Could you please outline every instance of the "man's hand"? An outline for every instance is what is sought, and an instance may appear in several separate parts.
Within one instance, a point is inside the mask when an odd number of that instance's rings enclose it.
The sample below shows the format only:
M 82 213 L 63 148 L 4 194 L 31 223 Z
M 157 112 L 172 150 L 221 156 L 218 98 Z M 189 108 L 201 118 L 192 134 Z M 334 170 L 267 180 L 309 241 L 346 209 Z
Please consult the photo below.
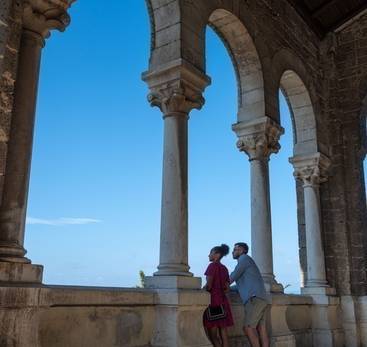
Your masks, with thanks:
M 236 285 L 232 285 L 234 286 L 230 286 L 229 288 L 231 292 L 238 292 L 238 289 Z

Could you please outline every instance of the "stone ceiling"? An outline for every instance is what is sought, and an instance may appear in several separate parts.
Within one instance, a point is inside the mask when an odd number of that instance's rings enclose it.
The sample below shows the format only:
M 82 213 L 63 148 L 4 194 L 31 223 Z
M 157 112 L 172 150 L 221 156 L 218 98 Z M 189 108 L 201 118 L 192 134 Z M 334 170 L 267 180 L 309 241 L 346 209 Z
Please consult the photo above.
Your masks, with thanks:
M 322 38 L 327 33 L 337 28 L 350 19 L 357 15 L 364 10 L 367 9 L 367 0 L 287 0 L 300 14 L 312 29 Z

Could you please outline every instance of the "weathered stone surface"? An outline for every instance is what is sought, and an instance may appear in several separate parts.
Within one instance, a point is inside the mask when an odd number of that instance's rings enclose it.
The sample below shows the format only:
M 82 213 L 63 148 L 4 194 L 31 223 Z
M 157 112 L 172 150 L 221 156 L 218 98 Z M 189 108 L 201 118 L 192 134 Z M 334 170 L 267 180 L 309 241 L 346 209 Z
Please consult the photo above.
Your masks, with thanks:
M 66 11 L 72 2 L 65 0 L 27 0 L 20 2 L 15 0 L 6 2 L 2 5 L 0 18 L 4 18 L 0 26 L 9 29 L 0 33 L 3 38 L 2 48 L 6 47 L 9 52 L 3 49 L 3 58 L 0 62 L 0 72 L 3 71 L 0 82 L 0 111 L 2 116 L 0 122 L 0 157 L 1 161 L 0 182 L 0 262 L 18 263 L 11 267 L 3 265 L 4 269 L 13 269 L 16 273 L 4 275 L 9 277 L 10 282 L 18 281 L 23 282 L 40 282 L 42 273 L 37 267 L 32 268 L 25 265 L 22 271 L 20 263 L 27 264 L 31 261 L 25 257 L 26 251 L 23 246 L 24 242 L 24 232 L 30 171 L 38 83 L 40 67 L 41 53 L 45 38 L 49 36 L 52 29 L 64 30 L 69 23 L 69 17 Z M 5 58 L 11 58 L 16 65 L 11 69 L 5 65 Z M 30 272 L 34 273 L 32 281 Z
M 200 326 L 202 311 L 207 303 L 207 295 L 197 290 L 180 290 L 179 287 L 198 287 L 199 279 L 191 278 L 187 261 L 187 240 L 186 123 L 189 110 L 203 106 L 202 92 L 211 81 L 205 74 L 205 30 L 208 24 L 215 30 L 227 48 L 237 76 L 238 98 L 238 122 L 254 121 L 266 115 L 274 122 L 280 123 L 278 97 L 279 87 L 283 90 L 292 111 L 295 156 L 321 152 L 330 158 L 329 180 L 320 186 L 320 214 L 322 234 L 317 242 L 324 252 L 326 281 L 336 290 L 314 289 L 310 296 L 273 296 L 268 319 L 273 346 L 367 346 L 366 300 L 367 290 L 367 224 L 366 197 L 363 166 L 367 148 L 366 129 L 367 103 L 367 14 L 361 15 L 320 40 L 286 0 L 273 1 L 269 0 L 147 0 L 153 30 L 149 72 L 143 76 L 152 91 L 150 103 L 161 108 L 167 127 L 167 154 L 183 165 L 183 172 L 175 171 L 174 162 L 169 161 L 165 183 L 168 198 L 179 197 L 176 205 L 163 200 L 165 232 L 161 244 L 161 275 L 184 275 L 191 280 L 164 279 L 166 289 L 137 290 L 49 287 L 14 287 L 14 283 L 41 282 L 42 267 L 28 264 L 23 246 L 25 208 L 29 174 L 33 116 L 22 111 L 20 99 L 35 104 L 40 49 L 52 28 L 63 29 L 70 22 L 66 11 L 72 1 L 64 0 L 1 0 L 0 5 L 0 207 L 3 211 L 0 226 L 0 281 L 13 287 L 0 287 L 1 346 L 34 347 L 75 346 L 208 346 Z M 310 275 L 306 269 L 311 265 L 307 255 L 307 227 L 311 225 L 305 213 L 304 192 L 300 184 L 296 182 L 301 274 L 305 285 Z M 232 346 L 241 346 L 245 343 L 241 327 L 243 308 L 237 297 L 231 295 L 237 324 L 230 331 Z M 29 142 L 25 147 L 14 145 L 17 136 Z M 24 54 L 25 36 L 33 42 Z M 272 275 L 272 256 L 265 258 Z M 179 129 L 179 136 L 172 137 L 173 129 Z M 270 207 L 265 221 L 270 225 Z M 179 211 L 184 212 L 184 217 L 176 218 Z M 31 82 L 24 76 L 31 71 Z M 268 145 L 270 153 L 278 149 Z M 271 254 L 271 237 L 267 243 Z M 19 125 L 23 125 L 23 131 L 17 131 Z
M 26 264 L 7 262 L 0 262 L 0 283 L 4 284 L 8 283 L 29 283 L 33 284 L 42 282 L 43 266 L 39 265 L 30 264 Z

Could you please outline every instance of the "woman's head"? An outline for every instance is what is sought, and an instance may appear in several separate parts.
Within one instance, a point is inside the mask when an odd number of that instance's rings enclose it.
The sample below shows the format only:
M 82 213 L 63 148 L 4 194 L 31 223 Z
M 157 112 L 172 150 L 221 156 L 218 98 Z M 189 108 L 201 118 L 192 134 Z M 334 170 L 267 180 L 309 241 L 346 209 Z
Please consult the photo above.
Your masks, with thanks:
M 222 257 L 227 255 L 229 252 L 229 246 L 225 244 L 220 245 L 222 246 L 216 246 L 211 249 L 209 256 L 209 260 L 212 261 L 219 261 Z

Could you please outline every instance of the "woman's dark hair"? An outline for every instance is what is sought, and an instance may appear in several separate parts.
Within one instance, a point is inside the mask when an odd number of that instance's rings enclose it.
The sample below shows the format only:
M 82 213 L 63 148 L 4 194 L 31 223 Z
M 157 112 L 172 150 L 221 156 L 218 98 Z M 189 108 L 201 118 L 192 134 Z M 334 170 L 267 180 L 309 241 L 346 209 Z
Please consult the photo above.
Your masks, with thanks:
M 212 248 L 212 250 L 214 253 L 218 253 L 222 256 L 220 257 L 226 256 L 229 252 L 229 246 L 225 244 L 220 245 L 222 246 L 216 246 Z

